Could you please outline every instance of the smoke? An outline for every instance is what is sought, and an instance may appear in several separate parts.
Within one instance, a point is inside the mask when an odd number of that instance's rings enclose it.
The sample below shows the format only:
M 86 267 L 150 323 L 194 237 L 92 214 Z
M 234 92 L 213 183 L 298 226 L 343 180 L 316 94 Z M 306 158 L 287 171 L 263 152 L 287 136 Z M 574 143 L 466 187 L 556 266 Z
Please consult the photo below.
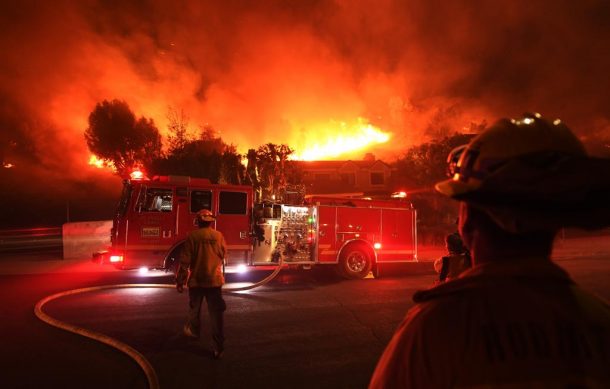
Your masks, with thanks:
M 361 116 L 393 136 L 390 146 L 371 151 L 379 157 L 395 157 L 412 145 L 438 135 L 465 130 L 504 116 L 515 116 L 535 110 L 551 118 L 560 117 L 582 137 L 609 136 L 610 70 L 610 5 L 603 1 L 520 0 L 499 2 L 479 1 L 381 0 L 209 1 L 101 1 L 2 2 L 0 13 L 0 45 L 4 56 L 0 66 L 1 135 L 3 159 L 27 158 L 52 175 L 88 180 L 92 174 L 86 165 L 89 155 L 83 136 L 88 116 L 98 101 L 115 98 L 125 100 L 138 116 L 152 117 L 162 133 L 166 130 L 168 108 L 185 111 L 193 128 L 211 124 L 226 142 L 236 144 L 241 151 L 269 142 L 289 144 L 296 149 L 310 132 L 332 121 L 352 121 Z

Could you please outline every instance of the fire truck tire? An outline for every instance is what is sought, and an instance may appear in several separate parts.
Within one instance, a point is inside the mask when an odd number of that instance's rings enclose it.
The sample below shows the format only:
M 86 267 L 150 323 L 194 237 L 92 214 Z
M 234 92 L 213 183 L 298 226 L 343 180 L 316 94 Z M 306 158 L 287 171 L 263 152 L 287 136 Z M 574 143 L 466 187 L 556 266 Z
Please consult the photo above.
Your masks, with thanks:
M 168 256 L 165 261 L 165 271 L 168 272 L 172 272 L 177 275 L 178 268 L 180 261 L 180 255 L 182 251 L 184 245 L 180 244 L 175 248 L 172 251 Z
M 338 266 L 339 266 L 340 274 L 349 279 L 361 279 L 365 278 L 372 268 L 372 257 L 368 249 L 363 245 L 351 245 L 344 249 L 341 255 Z

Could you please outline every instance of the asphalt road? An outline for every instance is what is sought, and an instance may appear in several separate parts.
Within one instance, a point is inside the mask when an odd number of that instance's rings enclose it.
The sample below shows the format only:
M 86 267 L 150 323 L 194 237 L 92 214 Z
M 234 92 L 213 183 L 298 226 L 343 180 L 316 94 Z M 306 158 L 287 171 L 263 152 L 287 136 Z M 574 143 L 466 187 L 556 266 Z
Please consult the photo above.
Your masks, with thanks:
M 204 331 L 201 341 L 186 339 L 181 333 L 187 306 L 187 296 L 170 289 L 133 289 L 107 290 L 66 297 L 47 304 L 46 312 L 59 319 L 115 337 L 140 351 L 152 364 L 159 377 L 161 388 L 365 388 L 380 355 L 411 303 L 411 296 L 415 290 L 430 286 L 436 275 L 419 270 L 419 274 L 390 274 L 383 278 L 354 281 L 341 280 L 331 272 L 309 271 L 286 271 L 268 285 L 247 293 L 226 293 L 225 297 L 228 307 L 226 314 L 226 351 L 222 361 L 213 360 L 210 355 L 209 332 Z M 0 379 L 4 388 L 147 388 L 145 376 L 135 362 L 116 350 L 88 339 L 51 327 L 35 318 L 33 307 L 38 300 L 52 293 L 88 286 L 127 283 L 171 283 L 171 276 L 153 273 L 143 277 L 134 271 L 113 271 L 97 272 L 77 270 L 60 273 L 0 276 L 0 295 L 2 299 L 0 314 L 1 348 Z M 610 255 L 597 254 L 558 259 L 558 263 L 569 271 L 575 280 L 603 298 L 610 301 Z M 230 281 L 238 281 L 235 275 Z

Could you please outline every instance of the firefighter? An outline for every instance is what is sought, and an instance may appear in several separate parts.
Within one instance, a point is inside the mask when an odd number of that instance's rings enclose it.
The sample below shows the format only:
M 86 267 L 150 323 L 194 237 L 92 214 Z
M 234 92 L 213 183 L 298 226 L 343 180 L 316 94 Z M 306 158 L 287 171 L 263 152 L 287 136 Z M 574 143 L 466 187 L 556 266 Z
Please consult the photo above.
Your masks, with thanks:
M 550 257 L 554 235 L 561 227 L 600 228 L 610 225 L 610 160 L 588 157 L 580 142 L 567 127 L 557 120 L 551 123 L 534 114 L 518 120 L 501 120 L 471 140 L 459 159 L 451 179 L 437 184 L 436 190 L 460 202 L 459 231 L 472 257 L 473 267 L 457 279 L 414 294 L 415 306 L 409 311 L 379 360 L 369 388 L 447 388 L 451 387 L 554 388 L 565 387 L 610 388 L 610 309 L 609 304 L 579 288 L 565 271 L 551 261 Z
M 439 273 L 439 282 L 444 282 L 458 277 L 462 273 L 471 267 L 471 260 L 469 251 L 466 249 L 458 232 L 454 232 L 446 236 L 445 241 L 448 255 L 441 258 L 441 263 Z
M 226 309 L 226 305 L 222 295 L 221 288 L 225 281 L 222 269 L 226 251 L 226 243 L 222 233 L 213 229 L 211 225 L 215 221 L 215 217 L 210 210 L 205 209 L 197 212 L 197 221 L 200 228 L 189 233 L 186 240 L 181 256 L 179 269 L 176 276 L 176 285 L 178 293 L 182 293 L 185 283 L 188 287 L 189 301 L 188 319 L 183 329 L 185 336 L 193 338 L 199 338 L 200 330 L 200 314 L 202 302 L 205 296 L 210 317 L 212 338 L 213 338 L 213 356 L 216 360 L 221 358 L 224 348 L 224 335 L 223 314 Z

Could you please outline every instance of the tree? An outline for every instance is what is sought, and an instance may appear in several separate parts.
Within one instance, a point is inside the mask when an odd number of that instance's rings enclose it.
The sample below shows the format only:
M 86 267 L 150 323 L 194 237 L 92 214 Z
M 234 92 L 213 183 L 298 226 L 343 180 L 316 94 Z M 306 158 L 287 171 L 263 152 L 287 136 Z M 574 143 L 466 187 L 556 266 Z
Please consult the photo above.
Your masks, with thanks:
M 447 160 L 448 155 L 454 148 L 468 143 L 473 135 L 456 133 L 450 137 L 445 137 L 441 139 L 422 144 L 408 149 L 404 156 L 398 159 L 394 164 L 397 172 L 395 178 L 397 182 L 404 185 L 415 186 L 419 188 L 433 187 L 435 183 L 446 178 Z
M 245 183 L 253 186 L 255 197 L 255 202 L 260 202 L 262 198 L 262 192 L 261 185 L 259 179 L 258 163 L 257 152 L 255 149 L 249 149 L 246 156 L 247 160 L 247 164 L 245 178 Z
M 138 120 L 125 101 L 115 100 L 109 101 L 105 100 L 97 105 L 91 113 L 88 120 L 89 125 L 85 132 L 85 137 L 88 147 L 97 157 L 110 162 L 115 166 L 119 175 L 126 176 L 135 168 L 143 167 L 149 169 L 153 160 L 161 156 L 161 137 L 152 119 L 140 118 Z
M 198 140 L 193 140 L 188 142 L 180 149 L 174 150 L 174 152 L 168 154 L 164 157 L 158 158 L 153 162 L 152 171 L 157 175 L 181 175 L 194 177 L 207 178 L 214 183 L 218 183 L 220 179 L 221 161 L 222 153 L 215 151 L 210 151 L 209 146 L 206 141 Z
M 241 161 L 242 157 L 236 150 L 235 145 L 228 145 L 225 149 L 221 157 L 221 169 L 220 182 L 229 184 L 242 185 L 244 182 L 245 172 L 245 168 Z
M 167 114 L 168 124 L 168 152 L 172 154 L 184 148 L 189 141 L 191 140 L 189 136 L 188 129 L 189 125 L 187 117 L 183 110 L 179 112 L 170 107 Z
M 457 207 L 455 202 L 437 193 L 433 188 L 436 183 L 447 178 L 447 157 L 454 148 L 468 143 L 474 135 L 455 133 L 457 134 L 409 148 L 403 157 L 398 159 L 394 164 L 395 171 L 394 180 L 396 185 L 411 189 L 410 199 L 418 211 L 418 227 L 422 243 L 441 243 L 446 234 L 455 231 L 455 221 L 457 217 Z
M 154 161 L 152 170 L 158 175 L 182 175 L 194 177 L 207 178 L 214 183 L 242 184 L 245 173 L 245 169 L 241 163 L 241 156 L 233 145 L 227 145 L 211 126 L 201 127 L 201 133 L 198 139 L 191 139 L 186 136 L 179 142 L 175 142 L 168 152 L 166 156 L 158 158 Z M 179 139 L 175 136 L 174 140 Z
M 262 199 L 281 201 L 285 193 L 287 184 L 287 165 L 288 157 L 294 152 L 289 146 L 282 144 L 278 145 L 271 143 L 267 143 L 257 149 L 256 153 L 257 165 L 259 175 L 258 179 L 262 189 Z

